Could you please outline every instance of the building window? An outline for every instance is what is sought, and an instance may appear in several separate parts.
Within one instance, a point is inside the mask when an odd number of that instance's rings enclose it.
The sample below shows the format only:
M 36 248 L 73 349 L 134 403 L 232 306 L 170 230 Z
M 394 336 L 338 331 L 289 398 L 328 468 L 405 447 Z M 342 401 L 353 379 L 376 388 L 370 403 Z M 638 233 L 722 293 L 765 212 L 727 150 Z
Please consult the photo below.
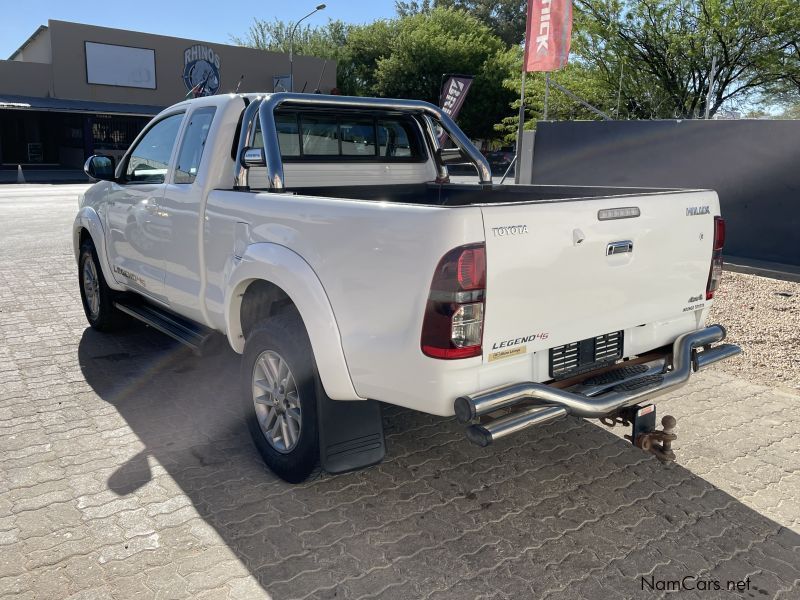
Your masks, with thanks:
M 95 153 L 118 151 L 123 152 L 127 150 L 147 123 L 149 119 L 145 117 L 135 117 L 104 115 L 94 115 L 92 119 L 92 146 Z

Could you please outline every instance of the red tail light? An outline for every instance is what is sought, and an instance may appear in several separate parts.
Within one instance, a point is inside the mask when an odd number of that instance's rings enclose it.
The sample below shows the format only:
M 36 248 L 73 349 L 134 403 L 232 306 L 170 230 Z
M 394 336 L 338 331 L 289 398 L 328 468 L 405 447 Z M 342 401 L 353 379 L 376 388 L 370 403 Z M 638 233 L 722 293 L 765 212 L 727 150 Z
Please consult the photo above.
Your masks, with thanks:
M 726 234 L 726 227 L 724 219 L 717 215 L 714 219 L 714 250 L 722 250 L 724 245 Z
M 440 261 L 434 274 L 426 307 L 421 336 L 421 349 L 426 356 L 442 359 L 455 359 L 479 356 L 482 352 L 483 317 L 486 279 L 486 259 L 484 243 L 456 248 L 447 253 Z
M 722 274 L 723 267 L 722 252 L 724 244 L 726 231 L 725 222 L 720 216 L 714 216 L 714 234 L 712 258 L 706 292 L 706 300 L 710 300 L 714 298 L 715 291 L 718 289 Z
M 462 290 L 476 290 L 485 288 L 486 265 L 485 258 L 485 250 L 483 246 L 465 249 L 460 254 L 458 258 L 458 281 Z

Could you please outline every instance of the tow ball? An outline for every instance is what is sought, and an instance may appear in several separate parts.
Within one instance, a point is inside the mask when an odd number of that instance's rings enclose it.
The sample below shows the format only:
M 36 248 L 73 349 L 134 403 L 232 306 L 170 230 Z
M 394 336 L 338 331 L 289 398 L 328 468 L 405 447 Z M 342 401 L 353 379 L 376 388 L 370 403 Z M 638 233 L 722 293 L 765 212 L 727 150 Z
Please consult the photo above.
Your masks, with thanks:
M 629 407 L 612 416 L 601 418 L 601 422 L 610 427 L 620 424 L 626 426 L 631 425 L 631 435 L 623 436 L 635 446 L 646 452 L 653 454 L 660 462 L 669 463 L 676 460 L 675 454 L 671 447 L 672 442 L 676 440 L 677 436 L 674 432 L 676 425 L 676 419 L 669 415 L 663 417 L 661 421 L 662 427 L 661 431 L 656 429 L 656 412 L 655 405 L 651 405 Z

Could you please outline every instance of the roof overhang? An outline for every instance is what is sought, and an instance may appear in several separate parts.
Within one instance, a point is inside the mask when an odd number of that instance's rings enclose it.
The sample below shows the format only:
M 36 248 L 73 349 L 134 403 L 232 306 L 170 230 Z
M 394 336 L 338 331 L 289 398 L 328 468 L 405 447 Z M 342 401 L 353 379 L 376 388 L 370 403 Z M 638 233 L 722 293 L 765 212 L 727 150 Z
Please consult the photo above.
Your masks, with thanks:
M 78 113 L 88 114 L 93 113 L 138 116 L 153 116 L 159 113 L 165 107 L 157 106 L 89 101 L 10 95 L 0 94 L 0 110 L 15 110 Z

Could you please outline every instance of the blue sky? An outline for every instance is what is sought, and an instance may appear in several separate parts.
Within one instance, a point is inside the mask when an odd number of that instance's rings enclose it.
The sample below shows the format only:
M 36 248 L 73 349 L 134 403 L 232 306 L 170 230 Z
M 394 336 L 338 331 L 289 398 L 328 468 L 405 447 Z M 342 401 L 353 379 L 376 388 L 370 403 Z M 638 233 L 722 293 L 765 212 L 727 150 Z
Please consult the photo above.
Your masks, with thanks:
M 46 24 L 48 19 L 71 21 L 220 43 L 230 43 L 230 35 L 244 35 L 254 17 L 270 20 L 277 17 L 285 21 L 294 21 L 312 10 L 321 0 L 297 0 L 290 2 L 283 0 L 227 0 L 211 3 L 182 0 L 137 0 L 133 2 L 110 0 L 103 2 L 66 2 L 62 0 L 41 0 L 30 2 L 14 2 L 3 10 L 3 17 L 0 21 L 0 59 L 6 59 L 41 25 Z M 329 19 L 340 19 L 347 22 L 362 23 L 394 16 L 394 0 L 329 0 L 325 9 L 304 22 L 311 24 L 324 24 Z

